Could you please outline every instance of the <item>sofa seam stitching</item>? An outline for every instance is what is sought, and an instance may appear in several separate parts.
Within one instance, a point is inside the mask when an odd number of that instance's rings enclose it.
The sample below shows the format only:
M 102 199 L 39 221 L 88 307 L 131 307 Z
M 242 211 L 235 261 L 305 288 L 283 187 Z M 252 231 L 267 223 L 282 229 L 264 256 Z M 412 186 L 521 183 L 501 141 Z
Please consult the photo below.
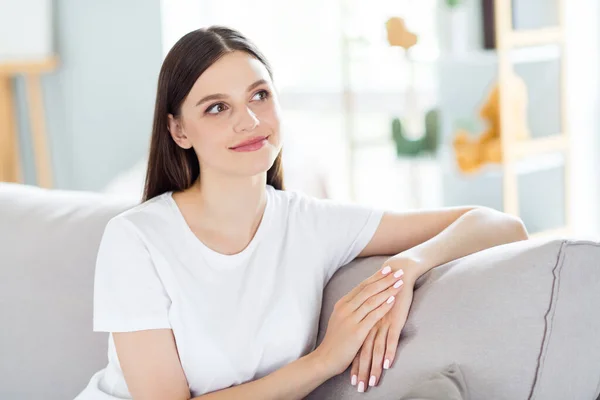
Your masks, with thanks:
M 562 241 L 559 251 L 556 258 L 556 263 L 552 270 L 553 279 L 549 306 L 544 316 L 544 331 L 537 360 L 535 373 L 528 398 L 528 400 L 534 399 L 536 392 L 538 382 L 541 378 L 543 372 L 549 344 L 552 333 L 553 324 L 558 300 L 558 293 L 560 289 L 560 273 L 564 264 L 565 254 L 565 248 L 570 244 L 566 241 Z

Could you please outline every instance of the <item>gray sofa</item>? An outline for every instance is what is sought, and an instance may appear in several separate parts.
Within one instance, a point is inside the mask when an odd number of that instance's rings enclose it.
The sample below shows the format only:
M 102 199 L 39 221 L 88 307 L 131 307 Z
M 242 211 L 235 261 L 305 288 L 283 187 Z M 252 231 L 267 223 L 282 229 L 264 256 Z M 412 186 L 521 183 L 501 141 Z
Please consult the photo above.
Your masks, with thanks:
M 381 385 L 360 395 L 350 384 L 348 372 L 329 380 L 310 395 L 310 399 L 545 399 L 594 399 L 600 394 L 600 244 L 573 240 L 528 241 L 490 249 L 436 268 L 418 281 L 410 317 L 403 332 L 395 365 L 383 375 Z M 92 332 L 92 293 L 95 256 L 104 225 L 111 217 L 135 204 L 135 200 L 90 193 L 49 190 L 13 184 L 0 184 L 0 313 L 2 326 L 0 330 L 0 399 L 70 399 L 81 391 L 92 374 L 106 365 L 107 335 Z M 343 268 L 333 277 L 325 291 L 319 339 L 323 337 L 332 307 L 339 297 L 381 265 L 383 258 L 374 257 L 354 262 Z

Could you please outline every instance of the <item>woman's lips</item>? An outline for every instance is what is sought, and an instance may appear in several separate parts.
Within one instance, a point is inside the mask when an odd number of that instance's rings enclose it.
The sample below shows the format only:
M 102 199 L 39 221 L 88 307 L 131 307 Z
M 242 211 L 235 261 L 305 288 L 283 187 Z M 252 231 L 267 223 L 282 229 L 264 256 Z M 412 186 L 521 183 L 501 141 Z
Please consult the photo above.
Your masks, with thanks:
M 233 148 L 230 149 L 237 152 L 246 152 L 255 151 L 260 149 L 265 145 L 267 144 L 268 135 L 267 137 L 257 138 L 256 139 L 251 141 L 246 144 L 240 145 Z

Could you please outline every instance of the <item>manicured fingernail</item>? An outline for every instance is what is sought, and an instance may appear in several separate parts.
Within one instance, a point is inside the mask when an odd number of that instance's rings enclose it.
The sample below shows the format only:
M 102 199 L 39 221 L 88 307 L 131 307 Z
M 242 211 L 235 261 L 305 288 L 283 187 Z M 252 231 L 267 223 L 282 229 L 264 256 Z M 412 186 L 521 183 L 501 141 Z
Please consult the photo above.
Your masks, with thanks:
M 352 375 L 351 381 L 351 385 L 354 386 L 357 384 L 357 375 Z
M 358 392 L 364 392 L 365 388 L 364 382 L 361 381 L 358 385 Z
M 395 298 L 394 296 L 390 296 L 387 301 L 388 305 L 389 304 L 393 302 Z
M 371 376 L 369 382 L 369 386 L 371 387 L 375 386 L 376 381 L 376 377 L 375 376 Z
M 389 370 L 390 365 L 390 361 L 389 359 L 385 359 L 384 363 L 383 368 L 387 370 L 388 368 Z
M 385 275 L 391 272 L 391 267 L 389 266 L 387 266 L 383 268 L 381 272 L 382 272 L 383 275 Z
M 401 270 L 399 270 L 394 273 L 394 277 L 398 278 L 404 274 L 403 270 L 399 269 Z
M 393 286 L 394 288 L 398 288 L 403 285 L 403 280 L 400 280 L 396 282 Z

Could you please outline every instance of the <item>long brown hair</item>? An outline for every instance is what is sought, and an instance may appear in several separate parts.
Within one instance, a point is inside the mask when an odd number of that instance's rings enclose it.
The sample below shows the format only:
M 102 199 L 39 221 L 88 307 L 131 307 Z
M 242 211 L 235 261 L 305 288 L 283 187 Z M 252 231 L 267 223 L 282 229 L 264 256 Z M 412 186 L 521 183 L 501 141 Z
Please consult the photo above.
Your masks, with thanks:
M 259 60 L 267 69 L 272 79 L 272 70 L 266 59 L 253 43 L 237 31 L 221 26 L 212 27 L 195 30 L 182 37 L 170 50 L 163 63 L 159 75 L 149 155 L 143 197 L 142 201 L 146 201 L 168 191 L 180 191 L 189 188 L 200 175 L 200 168 L 197 156 L 193 148 L 183 150 L 172 138 L 168 129 L 168 113 L 179 118 L 182 104 L 199 76 L 222 56 L 233 51 L 244 51 Z M 267 183 L 277 189 L 284 190 L 281 151 L 267 173 Z

